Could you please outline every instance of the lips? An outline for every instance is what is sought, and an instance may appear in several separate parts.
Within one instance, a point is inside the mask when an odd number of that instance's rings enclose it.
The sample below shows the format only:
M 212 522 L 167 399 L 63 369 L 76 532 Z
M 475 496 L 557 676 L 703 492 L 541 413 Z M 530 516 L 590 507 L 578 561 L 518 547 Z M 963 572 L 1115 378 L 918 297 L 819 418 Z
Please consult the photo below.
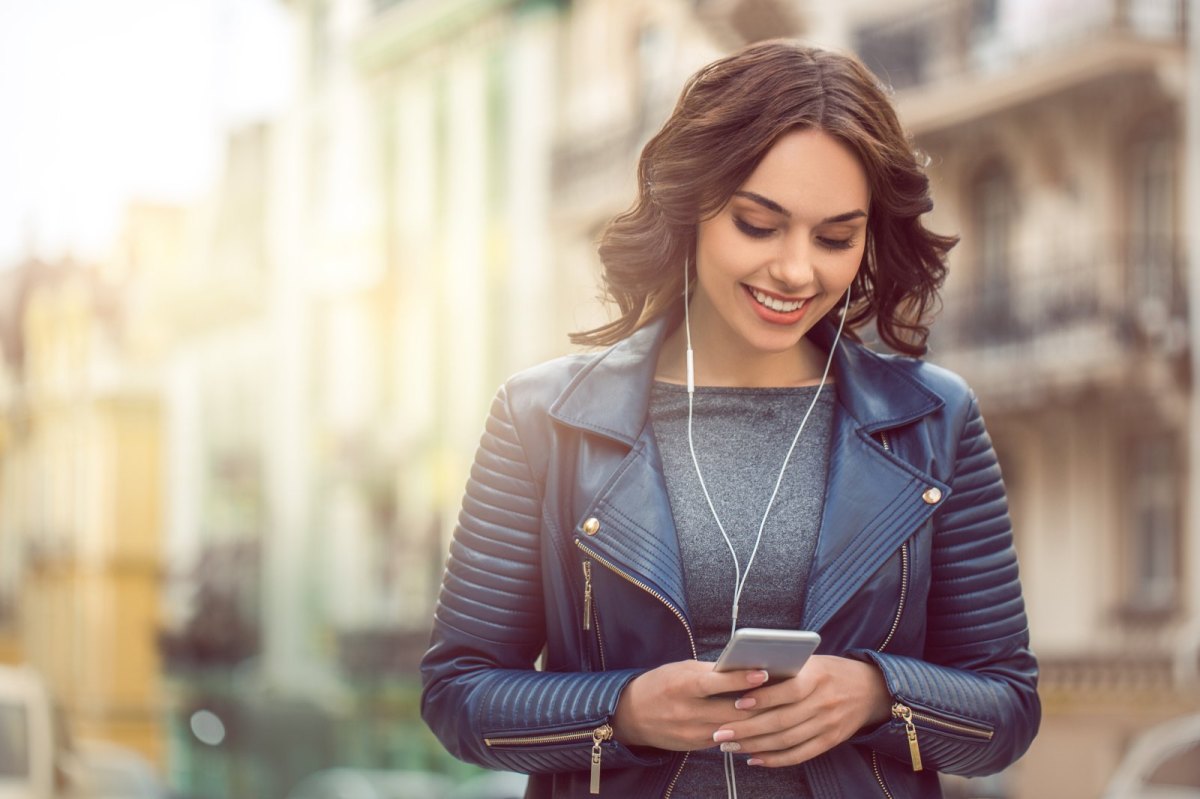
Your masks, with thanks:
M 809 304 L 811 297 L 799 298 L 792 298 L 766 292 L 760 289 L 742 284 L 752 308 L 760 318 L 772 324 L 787 325 L 794 324 L 800 320 Z

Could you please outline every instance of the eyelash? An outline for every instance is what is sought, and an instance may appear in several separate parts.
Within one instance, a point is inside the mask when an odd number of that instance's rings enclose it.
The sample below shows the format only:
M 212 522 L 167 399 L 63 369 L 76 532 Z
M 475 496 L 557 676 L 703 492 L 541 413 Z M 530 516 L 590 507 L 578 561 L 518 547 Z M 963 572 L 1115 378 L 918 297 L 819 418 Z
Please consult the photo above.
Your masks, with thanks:
M 744 234 L 754 239 L 765 239 L 775 232 L 775 229 L 758 227 L 750 224 L 744 220 L 734 217 L 735 226 Z M 854 239 L 850 238 L 842 240 L 818 237 L 818 242 L 824 247 L 830 250 L 846 250 L 854 247 Z
M 774 229 L 758 227 L 750 224 L 744 220 L 734 217 L 734 222 L 737 228 L 744 234 L 753 238 L 760 239 L 768 237 L 775 232 Z

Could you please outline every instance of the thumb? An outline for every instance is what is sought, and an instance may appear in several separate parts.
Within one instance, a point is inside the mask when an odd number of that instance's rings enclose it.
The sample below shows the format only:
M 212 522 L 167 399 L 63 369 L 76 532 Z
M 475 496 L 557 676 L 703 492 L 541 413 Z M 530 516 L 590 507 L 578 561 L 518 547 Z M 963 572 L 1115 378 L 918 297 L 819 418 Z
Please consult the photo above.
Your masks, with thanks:
M 706 677 L 704 684 L 705 693 L 710 696 L 731 693 L 739 693 L 751 690 L 765 684 L 769 678 L 768 673 L 760 668 L 751 670 L 739 670 L 720 672 L 713 670 Z

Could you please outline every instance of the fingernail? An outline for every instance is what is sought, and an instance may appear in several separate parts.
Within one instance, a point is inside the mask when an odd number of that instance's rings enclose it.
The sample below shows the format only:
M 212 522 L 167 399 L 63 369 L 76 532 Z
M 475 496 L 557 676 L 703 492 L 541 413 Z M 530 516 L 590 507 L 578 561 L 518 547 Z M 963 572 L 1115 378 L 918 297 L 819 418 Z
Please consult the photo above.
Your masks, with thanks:
M 753 708 L 757 703 L 755 698 L 740 698 L 735 701 L 735 709 L 742 710 L 747 710 Z
M 734 736 L 733 730 L 723 729 L 713 733 L 713 742 L 720 743 L 731 740 Z
M 723 752 L 736 752 L 740 751 L 742 747 L 740 743 L 731 741 L 720 744 L 720 750 Z
M 747 766 L 758 766 L 763 764 L 763 760 L 756 758 L 751 758 L 747 760 Z
M 764 670 L 753 672 L 748 676 L 748 681 L 755 683 L 765 683 L 769 678 L 769 674 Z

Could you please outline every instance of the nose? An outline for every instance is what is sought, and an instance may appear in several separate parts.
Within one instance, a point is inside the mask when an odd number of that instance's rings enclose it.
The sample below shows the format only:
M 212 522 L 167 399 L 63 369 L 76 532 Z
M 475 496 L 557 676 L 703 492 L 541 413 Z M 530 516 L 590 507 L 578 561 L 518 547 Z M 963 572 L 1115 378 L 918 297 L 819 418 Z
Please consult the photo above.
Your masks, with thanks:
M 814 249 L 805 237 L 795 236 L 783 241 L 779 251 L 768 268 L 768 274 L 779 283 L 784 291 L 796 291 L 810 285 L 814 276 L 813 259 L 815 255 Z

